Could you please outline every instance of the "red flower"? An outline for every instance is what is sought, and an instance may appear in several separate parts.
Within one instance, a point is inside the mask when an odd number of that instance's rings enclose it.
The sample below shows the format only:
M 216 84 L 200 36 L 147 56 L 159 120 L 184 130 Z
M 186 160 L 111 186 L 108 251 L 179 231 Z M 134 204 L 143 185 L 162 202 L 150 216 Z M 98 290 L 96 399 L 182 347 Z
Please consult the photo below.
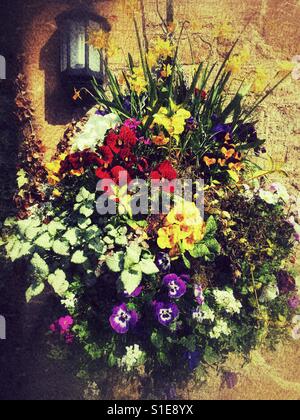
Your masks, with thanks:
M 153 181 L 158 181 L 162 180 L 163 184 L 162 188 L 165 192 L 170 193 L 174 193 L 175 189 L 175 185 L 170 185 L 168 181 L 172 181 L 176 179 L 177 179 L 177 173 L 175 169 L 173 167 L 168 161 L 165 161 L 159 165 L 158 166 L 155 170 L 151 172 L 150 176 Z
M 112 178 L 115 183 L 119 183 L 124 180 L 129 184 L 131 182 L 131 178 L 127 170 L 123 167 L 119 166 L 115 166 L 111 171 Z
M 130 168 L 136 161 L 136 158 L 134 154 L 133 154 L 129 148 L 125 148 L 121 150 L 119 155 L 122 161 L 124 161 L 125 165 L 128 166 L 129 164 Z
M 112 130 L 111 130 L 106 138 L 105 144 L 116 154 L 118 154 L 120 151 L 123 145 L 123 141 L 120 139 L 118 134 L 117 134 Z
M 108 171 L 103 170 L 102 168 L 98 168 L 96 171 L 96 174 L 97 178 L 102 179 L 111 179 L 111 173 Z
M 201 90 L 197 88 L 195 90 L 195 96 L 197 97 L 201 97 L 202 100 L 205 101 L 207 97 L 207 92 L 205 90 Z
M 99 164 L 99 159 L 97 155 L 97 154 L 90 152 L 85 151 L 81 152 L 78 152 L 71 154 L 68 156 L 66 158 L 61 164 L 61 173 L 65 173 L 70 171 L 73 170 L 78 170 L 82 168 L 86 168 L 92 165 L 93 164 Z
M 152 171 L 150 175 L 151 179 L 155 180 L 159 180 L 164 179 L 171 181 L 172 180 L 177 179 L 177 172 L 170 163 L 170 162 L 166 160 L 159 165 L 157 167 L 154 171 Z
M 126 147 L 131 147 L 135 146 L 137 142 L 137 138 L 135 132 L 128 127 L 127 126 L 123 126 L 120 131 L 119 138 L 123 143 Z
M 100 160 L 99 159 L 100 166 L 103 166 L 104 168 L 108 168 L 111 164 L 113 162 L 114 156 L 110 147 L 106 146 L 102 146 L 99 150 Z

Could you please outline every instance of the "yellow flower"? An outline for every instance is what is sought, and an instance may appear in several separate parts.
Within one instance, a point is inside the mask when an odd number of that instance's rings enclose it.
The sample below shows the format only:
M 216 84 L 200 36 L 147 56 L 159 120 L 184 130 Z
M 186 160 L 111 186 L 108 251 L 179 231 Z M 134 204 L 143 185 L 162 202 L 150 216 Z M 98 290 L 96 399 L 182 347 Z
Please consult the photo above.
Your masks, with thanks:
M 251 55 L 250 56 L 250 51 L 248 47 L 245 47 L 239 54 L 232 57 L 231 57 L 227 63 L 226 67 L 226 71 L 234 74 L 239 72 L 240 71 L 242 66 L 246 64 L 250 59 Z
M 163 38 L 158 38 L 154 43 L 150 51 L 151 51 L 158 57 L 163 60 L 165 60 L 170 57 L 173 57 L 175 51 L 175 47 L 174 46 L 169 39 L 167 40 L 161 39 Z
M 144 75 L 143 69 L 140 67 L 138 67 L 133 69 L 133 74 L 129 77 L 131 89 L 137 93 L 139 95 L 140 95 L 145 92 L 147 92 L 147 87 L 148 85 Z
M 169 134 L 178 141 L 180 136 L 183 132 L 186 124 L 186 120 L 191 117 L 191 113 L 177 105 L 172 101 L 170 103 L 170 110 L 164 107 L 161 108 L 158 113 L 154 115 L 154 123 L 164 127 Z
M 195 203 L 184 201 L 184 202 L 176 205 L 169 213 L 165 222 L 165 226 L 158 231 L 158 246 L 162 249 L 170 248 L 174 250 L 178 249 L 185 250 L 192 250 L 198 242 L 199 242 L 203 239 L 205 232 L 205 224 L 201 216 L 200 212 Z
M 215 38 L 217 38 L 220 40 L 230 40 L 233 38 L 234 32 L 234 28 L 232 24 L 228 22 L 222 22 L 220 25 L 216 26 L 214 31 L 213 33 Z
M 59 182 L 60 182 L 59 174 L 61 166 L 61 162 L 66 159 L 67 154 L 61 154 L 57 159 L 51 162 L 45 164 L 45 168 L 48 174 L 48 183 L 51 185 L 55 185 Z
M 157 242 L 159 247 L 162 249 L 167 249 L 165 248 L 171 249 L 175 248 L 178 243 L 179 243 L 180 237 L 180 227 L 175 225 L 170 225 L 172 226 L 167 226 L 158 230 L 158 238 Z
M 88 44 L 96 49 L 100 50 L 108 48 L 110 33 L 106 32 L 102 29 L 98 30 L 89 30 L 88 35 L 89 39 L 88 40 Z
M 164 65 L 163 70 L 161 72 L 161 77 L 163 78 L 167 78 L 171 76 L 172 74 L 172 68 L 170 64 L 166 64 L 168 65 Z
M 256 78 L 254 81 L 252 85 L 252 91 L 255 93 L 262 93 L 266 88 L 268 84 L 270 77 L 269 72 L 264 68 L 262 66 L 258 66 L 256 70 Z
M 52 195 L 56 198 L 62 197 L 61 196 L 62 194 L 56 187 L 53 191 Z
M 286 61 L 288 60 L 279 62 L 278 69 L 279 67 L 279 72 L 283 74 L 287 74 L 292 73 L 295 67 L 295 63 L 291 62 L 293 61 Z

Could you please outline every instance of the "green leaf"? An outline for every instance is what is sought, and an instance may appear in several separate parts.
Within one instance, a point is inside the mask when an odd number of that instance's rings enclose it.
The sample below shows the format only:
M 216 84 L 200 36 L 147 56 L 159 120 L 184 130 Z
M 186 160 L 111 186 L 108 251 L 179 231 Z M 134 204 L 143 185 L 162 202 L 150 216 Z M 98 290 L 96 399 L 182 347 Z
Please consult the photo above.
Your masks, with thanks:
M 36 239 L 35 244 L 36 245 L 41 248 L 46 250 L 50 250 L 52 248 L 53 240 L 48 232 L 45 233 Z
M 29 180 L 25 171 L 23 170 L 25 169 L 22 169 L 18 171 L 17 176 L 17 180 L 18 188 L 21 189 L 23 189 L 21 188 L 29 183 Z
M 124 235 L 125 236 L 120 236 L 116 237 L 115 241 L 116 245 L 123 246 L 127 246 L 128 244 L 128 240 L 126 236 Z
M 70 244 L 72 246 L 73 246 L 77 245 L 78 239 L 77 233 L 77 229 L 76 228 L 72 228 L 68 230 L 67 231 L 63 236 L 63 238 L 67 240 Z
M 206 228 L 205 237 L 210 236 L 215 236 L 216 232 L 217 234 L 218 227 L 217 223 L 214 217 L 212 216 L 210 216 L 207 221 L 206 224 Z
M 56 294 L 57 294 L 61 297 L 64 297 L 65 293 L 67 292 L 69 287 L 69 283 L 66 279 L 66 276 L 63 270 L 57 269 L 54 274 L 52 274 L 48 277 L 48 281 L 49 283 L 53 288 Z
M 220 361 L 220 356 L 215 352 L 213 348 L 209 347 L 206 347 L 205 352 L 203 357 L 205 362 L 210 365 L 214 365 L 215 364 L 219 361 Z
M 188 259 L 184 253 L 182 255 L 183 261 L 186 267 L 189 269 L 191 268 L 191 263 Z
M 87 257 L 84 255 L 83 251 L 79 250 L 75 252 L 72 257 L 71 262 L 75 264 L 83 264 L 87 261 Z
M 162 335 L 157 331 L 155 329 L 151 335 L 151 343 L 158 349 L 160 349 L 164 348 L 164 339 Z
M 52 237 L 56 235 L 58 231 L 65 230 L 65 227 L 61 222 L 57 221 L 51 221 L 48 226 L 48 231 Z
M 64 242 L 57 240 L 53 242 L 53 251 L 57 254 L 63 256 L 69 256 L 69 249 L 70 251 L 69 244 L 66 242 Z
M 91 206 L 81 206 L 79 212 L 79 213 L 88 218 L 93 215 L 94 211 L 94 208 Z
M 83 217 L 81 218 L 79 218 L 78 223 L 79 228 L 83 230 L 87 229 L 92 223 L 92 220 L 89 218 L 87 219 Z
M 126 264 L 127 268 L 132 265 L 140 263 L 139 262 L 141 257 L 142 249 L 139 245 L 135 244 L 132 244 L 127 248 L 126 253 Z
M 129 269 L 128 270 L 124 270 L 121 275 L 121 280 L 124 286 L 125 291 L 130 295 L 131 294 L 138 288 L 142 280 L 142 272 L 140 267 L 138 264 L 133 266 Z
M 205 245 L 208 247 L 211 252 L 217 254 L 217 255 L 221 253 L 221 246 L 217 240 L 213 238 L 205 241 Z
M 10 238 L 5 247 L 6 252 L 8 256 L 12 261 L 13 262 L 17 260 L 30 254 L 32 247 L 31 243 L 25 242 L 20 241 L 17 236 L 14 236 Z
M 35 297 L 39 295 L 43 292 L 45 287 L 44 283 L 40 283 L 38 284 L 34 284 L 30 286 L 27 290 L 25 294 L 26 298 L 26 302 L 28 303 Z
M 208 247 L 203 243 L 198 243 L 192 251 L 189 251 L 191 256 L 194 258 L 203 258 L 210 255 L 210 251 Z
M 147 259 L 143 258 L 140 262 L 139 265 L 143 273 L 147 275 L 151 275 L 155 274 L 159 272 L 159 270 L 155 263 L 151 259 Z
M 36 252 L 33 256 L 33 257 L 31 260 L 31 264 L 35 273 L 35 275 L 41 279 L 46 279 L 49 275 L 49 269 L 48 265 L 42 257 L 37 253 Z
M 95 200 L 95 195 L 94 193 L 90 193 L 85 187 L 82 187 L 79 193 L 76 198 L 76 202 L 78 203 L 82 203 L 83 201 L 87 201 L 87 200 L 91 201 Z
M 121 252 L 116 252 L 112 255 L 107 257 L 106 262 L 107 265 L 109 269 L 113 272 L 117 273 L 122 271 L 124 264 L 124 253 L 120 251 Z
M 89 242 L 88 247 L 89 249 L 94 251 L 98 254 L 103 254 L 107 251 L 107 247 L 104 243 L 99 237 L 98 239 L 94 239 Z

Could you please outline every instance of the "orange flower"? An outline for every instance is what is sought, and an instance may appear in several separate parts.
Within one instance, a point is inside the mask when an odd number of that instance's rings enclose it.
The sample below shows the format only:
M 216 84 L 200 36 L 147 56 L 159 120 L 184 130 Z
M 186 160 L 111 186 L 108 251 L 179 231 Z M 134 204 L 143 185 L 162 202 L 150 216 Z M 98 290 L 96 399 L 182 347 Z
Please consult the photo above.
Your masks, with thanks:
M 166 145 L 170 142 L 170 138 L 165 136 L 163 133 L 161 133 L 157 136 L 154 136 L 152 140 L 154 144 L 158 146 L 162 146 Z
M 207 156 L 206 155 L 203 159 L 204 163 L 209 167 L 217 163 L 217 160 L 215 158 L 211 158 Z

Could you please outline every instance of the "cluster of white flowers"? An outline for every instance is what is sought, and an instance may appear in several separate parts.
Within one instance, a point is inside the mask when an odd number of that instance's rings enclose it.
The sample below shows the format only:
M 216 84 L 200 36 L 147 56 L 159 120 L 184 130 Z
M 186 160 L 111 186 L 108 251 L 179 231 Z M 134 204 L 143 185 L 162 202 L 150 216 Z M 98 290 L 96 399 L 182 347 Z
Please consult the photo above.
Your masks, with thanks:
M 140 349 L 139 345 L 135 344 L 136 345 L 126 347 L 126 356 L 125 354 L 121 360 L 120 358 L 119 365 L 121 367 L 125 367 L 128 372 L 142 365 L 145 361 L 145 352 L 144 352 Z
M 193 319 L 200 323 L 204 322 L 202 321 L 207 321 L 214 322 L 215 318 L 215 315 L 212 309 L 210 309 L 207 305 L 203 305 L 202 307 L 199 306 L 193 313 Z
M 227 336 L 231 335 L 231 331 L 226 321 L 221 319 L 217 321 L 215 326 L 213 329 L 210 333 L 210 337 L 213 339 L 218 339 L 223 335 Z
M 234 314 L 239 314 L 242 307 L 242 306 L 241 302 L 237 300 L 234 296 L 233 291 L 232 289 L 228 289 L 224 291 L 218 290 L 214 290 L 214 292 L 213 293 L 217 304 L 229 314 L 233 315 Z
M 113 129 L 119 124 L 122 123 L 118 115 L 112 113 L 107 115 L 102 116 L 102 115 L 95 114 L 90 117 L 83 129 L 84 130 L 74 137 L 72 148 L 73 151 L 84 151 L 85 149 L 89 149 L 95 151 L 96 146 L 102 145 L 106 134 L 108 130 Z
M 65 298 L 61 300 L 61 304 L 68 310 L 70 311 L 74 310 L 77 303 L 77 299 L 75 294 L 71 292 L 67 292 L 65 295 Z

